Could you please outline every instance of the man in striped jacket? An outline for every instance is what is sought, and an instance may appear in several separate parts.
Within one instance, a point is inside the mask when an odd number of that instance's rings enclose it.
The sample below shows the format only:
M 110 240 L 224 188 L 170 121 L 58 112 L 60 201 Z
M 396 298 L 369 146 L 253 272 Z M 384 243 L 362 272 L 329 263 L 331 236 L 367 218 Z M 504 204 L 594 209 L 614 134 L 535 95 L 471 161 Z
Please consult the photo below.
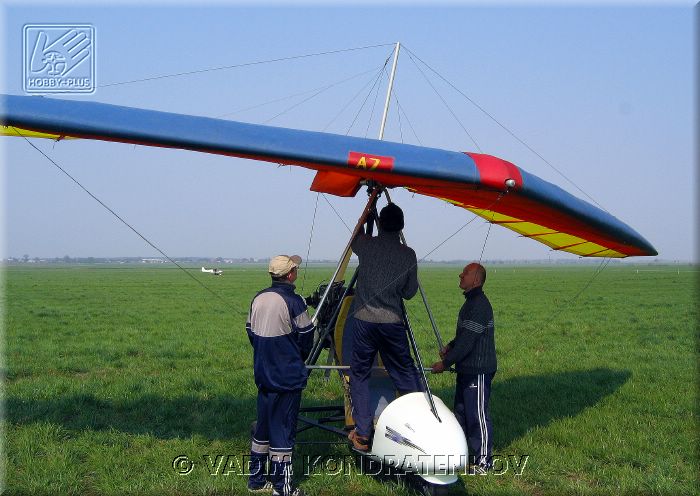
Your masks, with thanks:
M 268 270 L 272 280 L 271 286 L 259 292 L 252 301 L 246 325 L 247 333 L 254 350 L 254 375 L 258 391 L 256 428 L 252 438 L 250 469 L 248 488 L 250 492 L 271 492 L 275 495 L 300 496 L 304 493 L 299 488 L 293 489 L 291 481 L 292 473 L 292 453 L 295 442 L 296 425 L 302 390 L 306 387 L 308 374 L 304 362 L 312 348 L 314 327 L 309 317 L 304 299 L 295 293 L 294 283 L 301 260 L 299 256 L 280 255 L 271 259 Z M 269 470 L 265 469 L 269 458 Z
M 489 413 L 489 401 L 491 389 L 491 383 L 497 368 L 495 345 L 493 311 L 490 303 L 483 291 L 483 285 L 486 280 L 486 272 L 484 267 L 476 262 L 465 266 L 460 276 L 460 287 L 464 292 L 466 300 L 460 310 L 457 322 L 456 337 L 440 353 L 442 360 L 432 365 L 433 373 L 440 373 L 455 364 L 457 376 L 454 411 L 456 417 L 463 429 L 466 437 L 470 455 L 470 463 L 474 464 L 477 472 L 484 473 L 492 467 L 492 425 Z

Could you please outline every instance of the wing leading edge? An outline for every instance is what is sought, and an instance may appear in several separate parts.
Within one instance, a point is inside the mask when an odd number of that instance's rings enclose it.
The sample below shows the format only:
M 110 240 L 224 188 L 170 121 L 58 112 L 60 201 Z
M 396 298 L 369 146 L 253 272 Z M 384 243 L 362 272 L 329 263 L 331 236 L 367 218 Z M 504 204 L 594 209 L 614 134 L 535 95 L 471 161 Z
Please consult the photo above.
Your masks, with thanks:
M 633 229 L 610 214 L 590 204 L 504 160 L 489 155 L 457 152 L 370 139 L 244 123 L 99 103 L 21 96 L 1 95 L 0 100 L 0 134 L 11 136 L 41 137 L 57 139 L 80 138 L 177 148 L 305 167 L 318 171 L 310 189 L 342 196 L 354 196 L 363 180 L 374 180 L 388 187 L 405 187 L 420 194 L 438 198 L 468 210 L 486 219 L 546 245 L 555 250 L 567 251 L 580 256 L 607 257 L 652 256 L 658 254 L 652 245 Z M 514 180 L 514 187 L 506 188 L 506 180 Z

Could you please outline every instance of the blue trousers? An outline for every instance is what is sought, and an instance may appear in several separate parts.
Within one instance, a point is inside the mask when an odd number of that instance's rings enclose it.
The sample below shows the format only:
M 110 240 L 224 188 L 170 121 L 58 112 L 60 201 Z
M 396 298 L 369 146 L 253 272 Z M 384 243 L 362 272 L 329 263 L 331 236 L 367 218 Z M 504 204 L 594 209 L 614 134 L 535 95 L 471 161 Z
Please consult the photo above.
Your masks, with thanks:
M 384 365 L 396 389 L 400 394 L 404 394 L 423 390 L 418 372 L 409 351 L 409 345 L 404 325 L 400 323 L 372 323 L 349 317 L 347 330 L 353 333 L 352 355 L 350 367 L 350 388 L 353 410 L 353 415 L 358 435 L 369 437 L 372 431 L 372 415 L 370 404 L 369 378 L 377 352 L 379 352 Z
M 493 430 L 489 410 L 489 402 L 492 380 L 496 372 L 488 374 L 468 375 L 458 375 L 455 394 L 454 413 L 465 434 L 468 446 L 471 463 L 491 465 L 493 438 L 492 434 Z
M 276 393 L 259 390 L 257 400 L 257 424 L 251 444 L 251 456 L 249 466 L 249 486 L 258 487 L 263 486 L 268 478 L 278 493 L 286 495 L 291 494 L 292 460 L 292 455 L 296 434 L 296 426 L 302 391 L 280 392 Z M 269 471 L 267 465 L 268 457 L 270 462 Z

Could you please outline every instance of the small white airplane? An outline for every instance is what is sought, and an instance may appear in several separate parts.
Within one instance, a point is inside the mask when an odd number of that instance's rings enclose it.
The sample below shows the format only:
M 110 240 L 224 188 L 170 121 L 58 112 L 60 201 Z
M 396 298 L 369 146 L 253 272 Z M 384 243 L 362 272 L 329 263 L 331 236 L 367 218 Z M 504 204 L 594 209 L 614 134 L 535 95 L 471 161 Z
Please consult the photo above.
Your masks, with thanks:
M 216 276 L 219 276 L 223 274 L 223 270 L 214 268 L 212 269 L 208 269 L 202 266 L 201 271 L 206 273 L 210 273 Z

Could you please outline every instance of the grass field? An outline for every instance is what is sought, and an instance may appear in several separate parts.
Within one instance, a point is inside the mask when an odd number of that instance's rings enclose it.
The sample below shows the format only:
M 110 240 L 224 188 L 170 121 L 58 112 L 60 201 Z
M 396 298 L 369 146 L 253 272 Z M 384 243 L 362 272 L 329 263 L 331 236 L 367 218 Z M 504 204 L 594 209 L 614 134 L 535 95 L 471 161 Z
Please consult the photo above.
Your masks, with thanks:
M 249 424 L 255 417 L 255 386 L 252 380 L 251 349 L 245 334 L 244 321 L 251 296 L 268 283 L 264 267 L 227 268 L 223 277 L 194 273 L 226 301 L 218 300 L 176 269 L 141 267 L 5 267 L 4 440 L 6 494 L 244 494 L 246 478 L 240 474 L 240 461 L 249 451 Z M 509 463 L 504 473 L 461 477 L 469 494 L 698 494 L 697 268 L 609 266 L 573 302 L 569 301 L 590 282 L 596 267 L 494 267 L 485 286 L 495 310 L 499 370 L 493 384 L 492 403 L 496 454 Z M 295 455 L 295 469 L 302 488 L 311 494 L 413 494 L 409 487 L 359 474 L 347 460 L 348 448 L 342 444 L 299 445 Z M 450 338 L 462 298 L 457 286 L 458 267 L 421 268 L 421 277 L 443 334 Z M 340 386 L 335 378 L 328 386 L 315 371 L 304 395 L 303 404 L 333 404 L 340 396 Z M 409 304 L 426 363 L 438 356 L 433 336 L 417 300 Z M 347 461 L 348 475 L 332 474 L 332 468 L 308 470 L 305 459 L 314 455 L 335 456 Z M 430 377 L 433 391 L 451 406 L 455 376 L 446 374 Z M 307 295 L 331 269 L 308 269 L 304 291 Z M 527 455 L 527 462 L 519 476 L 511 462 Z M 305 432 L 297 440 L 334 439 Z M 191 466 L 179 458 L 186 455 L 193 464 L 188 475 L 177 474 Z M 454 486 L 456 495 L 466 489 Z

